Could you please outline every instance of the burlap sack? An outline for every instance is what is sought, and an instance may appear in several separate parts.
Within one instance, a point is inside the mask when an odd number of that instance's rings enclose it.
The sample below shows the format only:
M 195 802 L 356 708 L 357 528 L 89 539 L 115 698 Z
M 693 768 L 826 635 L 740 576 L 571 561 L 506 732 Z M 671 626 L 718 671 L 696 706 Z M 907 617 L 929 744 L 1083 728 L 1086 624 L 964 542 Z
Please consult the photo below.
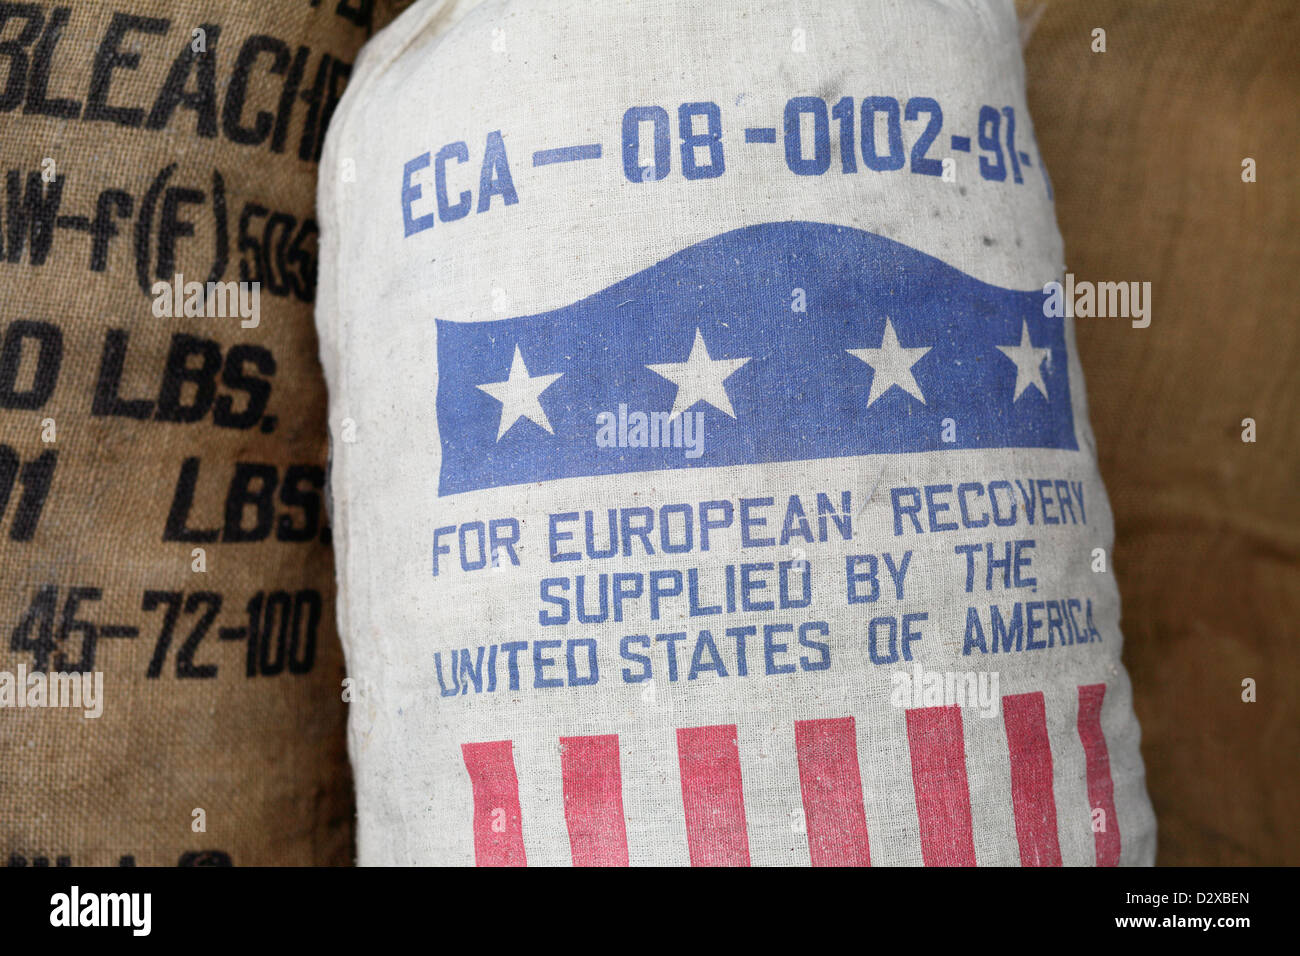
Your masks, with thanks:
M 513 3 L 425 0 L 367 46 L 328 138 L 321 179 L 322 275 L 317 315 L 330 398 L 341 636 L 360 697 L 349 714 L 362 863 L 553 864 L 1144 864 L 1155 852 L 1110 568 L 1111 516 L 1097 470 L 1071 324 L 1043 292 L 1063 272 L 1050 191 L 1026 106 L 1012 3 L 776 2 Z
M 1149 0 L 1143 3 L 1050 0 L 1040 14 L 1026 50 L 1029 97 L 1040 143 L 1053 177 L 1068 270 L 1083 280 L 1141 280 L 1152 282 L 1152 323 L 1145 330 L 1108 319 L 1079 319 L 1076 326 L 1098 440 L 1100 464 L 1116 510 L 1116 554 L 1130 667 L 1160 834 L 1162 865 L 1295 864 L 1300 858 L 1292 795 L 1300 773 L 1300 659 L 1295 650 L 1295 621 L 1300 615 L 1300 512 L 1295 489 L 1300 467 L 1300 337 L 1295 304 L 1300 298 L 1300 198 L 1292 171 L 1300 129 L 1295 102 L 1300 88 L 1300 8 L 1287 0 Z M 1094 29 L 1106 30 L 1106 52 L 1092 52 Z M 1247 677 L 1257 682 L 1257 703 L 1242 701 Z M 1256 442 L 1242 442 L 1247 417 L 1256 423 Z M 1243 181 L 1246 159 L 1254 160 L 1253 182 Z
M 0 852 L 11 864 L 335 864 L 351 862 L 351 793 L 342 741 L 341 660 L 335 633 L 325 479 L 324 395 L 311 320 L 317 256 L 313 194 L 322 138 L 358 48 L 372 30 L 371 0 L 267 0 L 106 3 L 0 3 L 0 681 Z M 81 707 L 35 707 L 48 674 L 102 674 L 102 715 L 88 718 Z M 252 286 L 208 291 L 207 282 L 260 282 L 255 310 Z M 154 291 L 181 276 L 180 289 Z

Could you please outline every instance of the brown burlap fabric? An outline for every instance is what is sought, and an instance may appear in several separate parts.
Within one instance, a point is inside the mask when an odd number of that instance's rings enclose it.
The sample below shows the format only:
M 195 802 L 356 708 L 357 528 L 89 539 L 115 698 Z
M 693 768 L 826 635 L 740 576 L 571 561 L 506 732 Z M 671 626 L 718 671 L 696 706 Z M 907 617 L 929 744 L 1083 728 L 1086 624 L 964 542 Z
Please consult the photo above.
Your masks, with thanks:
M 324 130 L 360 46 L 379 24 L 371 0 L 61 2 L 0 5 L 0 703 L 0 862 L 94 864 L 338 864 L 352 861 L 352 812 L 324 483 L 327 449 L 324 393 L 312 320 L 317 230 L 313 215 L 317 165 Z M 17 679 L 36 670 L 103 674 L 103 716 L 86 718 L 82 709 L 13 706 Z M 257 321 L 204 291 L 201 314 L 156 314 L 154 282 L 260 281 Z
M 1300 293 L 1300 202 L 1292 168 L 1300 132 L 1296 106 L 1300 83 L 1300 8 L 1288 0 L 1131 2 L 1049 0 L 1026 48 L 1030 105 L 1042 151 L 1053 179 L 1068 271 L 1084 281 L 1151 281 L 1153 304 L 1151 327 L 1135 330 L 1125 319 L 1079 319 L 1076 324 L 1101 465 L 1116 517 L 1115 567 L 1123 601 L 1123 627 L 1151 794 L 1159 823 L 1160 864 L 1293 864 L 1300 860 L 1300 832 L 1293 823 L 1292 793 L 1300 774 L 1297 621 L 1300 616 L 1300 450 L 1300 332 L 1295 315 Z M 1258 681 L 1258 703 L 1242 702 L 1244 678 Z M 1243 418 L 1257 422 L 1257 443 L 1242 443 Z M 1092 29 L 1106 30 L 1106 53 L 1092 53 Z M 1242 182 L 1243 159 L 1255 159 L 1257 182 Z M 1022 15 L 1043 4 L 1021 2 Z

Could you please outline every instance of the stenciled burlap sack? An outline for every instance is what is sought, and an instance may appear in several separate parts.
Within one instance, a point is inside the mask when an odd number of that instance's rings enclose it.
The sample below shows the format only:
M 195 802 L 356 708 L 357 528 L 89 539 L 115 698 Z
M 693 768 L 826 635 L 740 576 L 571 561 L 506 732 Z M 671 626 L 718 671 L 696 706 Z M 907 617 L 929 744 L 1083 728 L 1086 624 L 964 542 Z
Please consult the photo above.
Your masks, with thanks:
M 362 864 L 1150 864 L 1155 848 L 1110 568 L 1111 514 L 1100 479 L 1071 325 L 1049 285 L 1063 275 L 1050 189 L 1027 110 L 1012 2 L 645 3 L 612 5 L 425 0 L 368 45 L 328 135 L 320 188 L 322 259 L 317 315 L 330 402 L 341 637 L 359 696 L 349 713 Z
M 373 29 L 371 0 L 291 0 L 0 3 L 0 705 L 0 859 L 16 865 L 345 864 L 352 860 L 352 804 L 342 736 L 341 659 L 336 637 L 325 484 L 324 394 L 311 319 L 317 266 L 316 173 L 324 133 L 358 49 Z M 38 706 L 49 697 L 71 704 L 73 692 L 90 691 L 94 706 Z
M 1151 793 L 1160 823 L 1160 863 L 1171 865 L 1294 865 L 1300 858 L 1292 795 L 1300 770 L 1299 659 L 1293 622 L 1300 616 L 1300 443 L 1300 337 L 1295 304 L 1300 297 L 1300 198 L 1292 169 L 1300 128 L 1295 102 L 1300 85 L 1300 8 L 1288 0 L 1147 0 L 1054 0 L 1021 5 L 1038 22 L 1026 48 L 1029 98 L 1042 150 L 1052 172 L 1068 270 L 1083 281 L 1150 281 L 1152 292 L 1151 324 L 1142 330 L 1112 319 L 1078 318 L 1076 326 L 1098 440 L 1100 466 L 1115 505 L 1117 575 Z M 1104 31 L 1105 51 L 1095 50 L 1097 29 Z

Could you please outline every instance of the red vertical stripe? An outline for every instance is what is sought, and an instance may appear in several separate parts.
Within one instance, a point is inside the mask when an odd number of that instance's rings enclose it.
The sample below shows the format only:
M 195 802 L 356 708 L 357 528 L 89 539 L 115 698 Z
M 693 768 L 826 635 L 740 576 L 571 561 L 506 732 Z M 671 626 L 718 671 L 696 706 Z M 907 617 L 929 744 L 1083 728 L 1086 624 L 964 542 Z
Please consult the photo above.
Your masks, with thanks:
M 617 735 L 560 737 L 565 818 L 569 834 L 573 864 L 577 866 L 628 866 L 629 861 L 621 782 L 619 739 Z
M 1012 801 L 1022 866 L 1062 866 L 1062 859 L 1059 844 L 1053 784 L 1053 764 L 1047 730 L 1044 695 L 1040 692 L 1003 696 L 1002 703 L 1010 760 Z
M 906 719 L 920 832 L 923 862 L 927 866 L 975 866 L 975 859 L 969 790 L 966 772 L 962 719 L 959 706 L 909 708 Z
M 526 866 L 526 858 L 522 835 L 522 826 L 517 777 L 513 759 L 511 740 L 462 745 L 462 753 L 471 783 L 473 795 L 473 828 L 476 866 Z
M 795 721 L 795 740 L 811 861 L 813 866 L 870 866 L 868 839 L 857 750 L 854 717 L 834 719 Z
M 1085 752 L 1088 796 L 1093 813 L 1100 808 L 1104 813 L 1104 830 L 1096 829 L 1101 822 L 1093 822 L 1097 866 L 1117 866 L 1120 858 L 1121 838 L 1115 807 L 1107 745 L 1101 725 L 1101 711 L 1105 693 L 1105 684 L 1078 685 L 1079 706 L 1078 717 L 1078 732 Z
M 736 725 L 719 725 L 699 728 L 678 728 L 677 735 L 683 802 L 691 866 L 749 866 L 750 860 Z

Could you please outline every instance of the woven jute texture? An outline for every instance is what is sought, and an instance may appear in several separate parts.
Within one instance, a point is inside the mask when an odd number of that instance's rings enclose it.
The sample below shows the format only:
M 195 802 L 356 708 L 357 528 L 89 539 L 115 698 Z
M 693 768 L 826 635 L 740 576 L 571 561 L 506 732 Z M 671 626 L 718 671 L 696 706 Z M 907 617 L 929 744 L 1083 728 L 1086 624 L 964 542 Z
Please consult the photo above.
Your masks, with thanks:
M 343 740 L 342 661 L 334 625 L 333 572 L 323 486 L 328 450 L 312 313 L 316 265 L 315 184 L 324 131 L 362 42 L 381 24 L 371 0 L 0 3 L 0 663 L 0 794 L 0 859 L 17 865 L 346 864 L 352 860 L 352 798 Z M 40 701 L 32 673 L 102 675 L 102 715 L 85 717 L 84 708 L 16 707 Z M 242 313 L 207 282 L 248 282 Z M 181 276 L 179 299 L 154 289 Z M 203 294 L 184 307 L 189 282 L 204 283 Z
M 1300 201 L 1292 169 L 1300 128 L 1295 105 L 1300 85 L 1300 9 L 1285 0 L 1230 3 L 1189 0 L 1135 3 L 1050 1 L 1042 11 L 1026 49 L 1028 93 L 1039 142 L 1052 174 L 1068 270 L 1081 280 L 1152 282 L 1151 326 L 1134 330 L 1127 321 L 1079 318 L 1076 326 L 1102 471 L 1113 502 L 1126 663 L 1132 675 L 1150 793 L 1159 819 L 1159 864 L 1294 864 L 1300 857 L 1291 796 L 1300 773 L 1295 622 L 1300 614 L 1300 508 L 1297 504 L 1300 333 L 1295 320 L 1300 288 Z M 1257 681 L 1257 703 L 1242 702 L 1243 679 Z M 1106 53 L 1091 52 L 1096 28 L 1106 30 Z M 1247 417 L 1256 422 L 1256 443 L 1241 440 Z M 1255 182 L 1242 181 L 1245 159 L 1255 160 Z M 1022 16 L 1043 4 L 1021 3 Z

